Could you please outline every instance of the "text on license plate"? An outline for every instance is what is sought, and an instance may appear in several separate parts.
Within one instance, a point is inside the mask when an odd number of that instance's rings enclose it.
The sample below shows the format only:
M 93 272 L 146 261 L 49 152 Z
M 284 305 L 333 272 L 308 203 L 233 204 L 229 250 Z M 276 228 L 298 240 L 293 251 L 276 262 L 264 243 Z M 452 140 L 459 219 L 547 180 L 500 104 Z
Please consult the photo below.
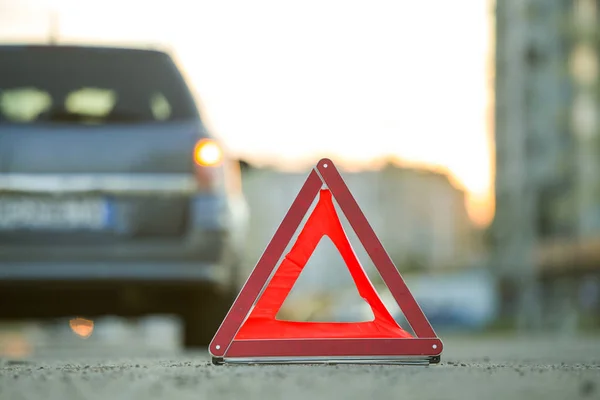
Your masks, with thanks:
M 107 226 L 110 218 L 109 204 L 103 198 L 38 198 L 34 197 L 4 198 L 0 197 L 0 229 L 4 230 L 17 229 L 101 229 Z

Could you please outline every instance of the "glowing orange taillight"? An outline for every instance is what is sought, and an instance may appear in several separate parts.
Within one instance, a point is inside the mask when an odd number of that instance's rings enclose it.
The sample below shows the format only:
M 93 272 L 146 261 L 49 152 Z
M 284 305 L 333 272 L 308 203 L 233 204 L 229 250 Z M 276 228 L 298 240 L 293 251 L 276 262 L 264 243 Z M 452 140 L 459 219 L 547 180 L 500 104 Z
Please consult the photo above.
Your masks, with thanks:
M 211 139 L 206 138 L 199 140 L 195 146 L 193 155 L 195 163 L 199 166 L 203 166 L 207 167 L 218 166 L 223 160 L 223 152 L 221 148 L 217 142 Z
M 197 181 L 201 188 L 212 190 L 220 183 L 219 177 L 221 173 L 221 167 L 224 161 L 224 153 L 219 143 L 212 139 L 205 138 L 198 141 L 195 146 L 193 152 L 193 158 L 195 166 L 195 176 Z

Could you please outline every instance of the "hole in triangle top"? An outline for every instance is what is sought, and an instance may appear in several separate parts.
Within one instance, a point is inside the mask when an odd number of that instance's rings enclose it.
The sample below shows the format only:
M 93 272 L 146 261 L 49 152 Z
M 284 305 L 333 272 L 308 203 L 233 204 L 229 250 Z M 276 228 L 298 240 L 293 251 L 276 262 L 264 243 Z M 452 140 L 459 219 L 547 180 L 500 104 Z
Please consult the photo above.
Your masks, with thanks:
M 316 322 L 356 322 L 371 321 L 375 318 L 369 305 L 360 295 L 339 251 L 329 237 L 325 235 L 321 239 L 300 274 L 276 316 L 276 320 L 285 321 Z

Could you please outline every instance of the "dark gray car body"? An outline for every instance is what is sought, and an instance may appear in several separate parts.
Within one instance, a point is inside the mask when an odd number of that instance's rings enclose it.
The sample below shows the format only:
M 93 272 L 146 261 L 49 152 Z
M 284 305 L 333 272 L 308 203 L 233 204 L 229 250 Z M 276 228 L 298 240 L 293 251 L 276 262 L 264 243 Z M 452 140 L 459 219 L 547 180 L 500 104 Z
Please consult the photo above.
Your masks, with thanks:
M 203 138 L 216 140 L 206 128 L 186 82 L 170 56 L 163 51 L 100 47 L 36 46 L 0 46 L 0 318 L 28 318 L 82 315 L 176 313 L 184 317 L 189 328 L 186 338 L 188 344 L 206 344 L 237 292 L 239 282 L 237 274 L 243 252 L 247 213 L 246 203 L 240 188 L 240 173 L 237 163 L 224 153 L 223 162 L 204 168 L 193 161 L 194 146 Z M 81 115 L 64 109 L 77 109 L 73 93 L 89 87 L 93 90 L 108 88 L 117 94 L 112 110 L 91 123 L 82 123 Z M 16 114 L 23 93 L 31 95 L 27 104 L 46 104 L 33 120 Z M 158 118 L 145 102 L 157 93 L 170 104 L 169 116 Z M 25 89 L 34 87 L 41 102 Z M 52 95 L 51 106 L 39 93 Z M 198 179 L 198 173 L 209 179 L 208 184 Z

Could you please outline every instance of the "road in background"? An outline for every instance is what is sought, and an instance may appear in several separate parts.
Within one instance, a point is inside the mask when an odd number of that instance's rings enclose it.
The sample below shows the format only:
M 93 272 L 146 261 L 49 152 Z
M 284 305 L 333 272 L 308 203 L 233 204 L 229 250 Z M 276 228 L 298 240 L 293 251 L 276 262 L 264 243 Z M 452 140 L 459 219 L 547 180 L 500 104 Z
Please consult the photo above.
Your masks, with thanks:
M 0 358 L 19 359 L 49 355 L 52 357 L 57 354 L 95 355 L 100 354 L 121 354 L 124 350 L 126 354 L 151 354 L 156 351 L 169 354 L 180 350 L 182 343 L 182 322 L 178 317 L 158 315 L 139 319 L 129 319 L 111 316 L 100 318 L 93 321 L 79 318 L 39 322 L 35 321 L 10 324 L 0 324 Z M 76 325 L 77 319 L 92 325 L 78 330 Z

